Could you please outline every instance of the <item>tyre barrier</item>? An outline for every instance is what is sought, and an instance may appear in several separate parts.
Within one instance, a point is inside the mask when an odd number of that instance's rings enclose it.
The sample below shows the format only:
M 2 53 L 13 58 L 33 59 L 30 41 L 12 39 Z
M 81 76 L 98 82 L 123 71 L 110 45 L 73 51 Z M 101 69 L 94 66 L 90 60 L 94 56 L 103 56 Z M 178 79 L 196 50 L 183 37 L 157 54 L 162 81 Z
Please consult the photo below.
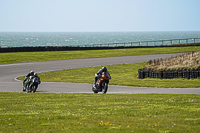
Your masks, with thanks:
M 138 69 L 138 77 L 139 79 L 150 78 L 155 78 L 166 79 L 181 78 L 191 79 L 194 78 L 199 78 L 200 76 L 200 68 L 196 69 L 188 70 L 174 70 L 162 71 L 148 70 L 144 68 L 142 69 Z

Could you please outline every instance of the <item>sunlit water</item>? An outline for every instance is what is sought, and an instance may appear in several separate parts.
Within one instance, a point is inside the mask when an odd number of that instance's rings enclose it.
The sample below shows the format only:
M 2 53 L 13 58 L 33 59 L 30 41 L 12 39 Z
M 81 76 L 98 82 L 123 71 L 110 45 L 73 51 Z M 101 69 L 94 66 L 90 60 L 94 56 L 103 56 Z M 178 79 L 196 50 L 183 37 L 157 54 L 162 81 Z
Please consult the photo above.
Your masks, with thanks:
M 76 46 L 81 45 L 98 44 L 119 43 L 129 42 L 150 41 L 164 40 L 173 39 L 177 39 L 196 38 L 200 38 L 200 31 L 189 31 L 183 32 L 184 31 L 180 32 L 62 32 L 64 33 L 58 32 L 27 32 L 0 32 L 0 46 L 3 47 L 13 47 L 34 46 L 32 47 L 41 46 Z

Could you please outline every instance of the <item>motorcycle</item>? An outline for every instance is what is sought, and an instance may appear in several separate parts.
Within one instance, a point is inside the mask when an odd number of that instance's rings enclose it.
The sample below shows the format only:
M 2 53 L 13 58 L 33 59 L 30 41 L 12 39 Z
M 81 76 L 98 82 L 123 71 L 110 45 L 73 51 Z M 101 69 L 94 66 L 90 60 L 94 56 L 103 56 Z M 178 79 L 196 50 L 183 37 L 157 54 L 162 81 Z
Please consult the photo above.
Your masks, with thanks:
M 40 81 L 38 77 L 30 76 L 30 78 L 28 78 L 25 82 L 24 84 L 23 82 L 23 91 L 26 91 L 27 93 L 31 92 L 35 93 L 37 89 L 39 84 L 40 84 Z
M 100 79 L 97 80 L 96 84 L 93 84 L 92 89 L 92 90 L 94 93 L 103 92 L 103 94 L 107 94 L 106 93 L 108 89 L 108 85 L 110 77 L 108 76 L 110 75 L 107 75 L 103 73 Z

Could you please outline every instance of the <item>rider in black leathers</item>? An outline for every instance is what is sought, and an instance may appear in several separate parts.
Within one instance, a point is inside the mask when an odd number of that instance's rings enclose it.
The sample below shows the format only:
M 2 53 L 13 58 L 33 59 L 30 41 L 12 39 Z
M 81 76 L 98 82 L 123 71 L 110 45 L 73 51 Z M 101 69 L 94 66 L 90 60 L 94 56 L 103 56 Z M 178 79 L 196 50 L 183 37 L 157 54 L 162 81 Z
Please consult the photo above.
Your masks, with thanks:
M 27 74 L 23 82 L 23 84 L 25 87 L 26 80 L 29 79 L 30 76 L 34 76 L 34 71 L 32 70 L 31 69 L 30 73 Z M 21 90 L 25 91 L 25 88 L 23 86 L 23 89 Z
M 37 73 L 34 73 L 34 76 L 30 76 L 31 81 L 33 78 L 37 78 L 38 82 L 39 85 L 41 83 L 40 78 L 39 78 Z M 32 81 L 29 85 L 29 87 L 33 84 Z
M 108 74 L 111 80 L 111 78 L 110 74 L 106 67 L 102 67 L 102 69 L 101 69 L 95 74 L 95 78 L 94 85 L 96 85 L 97 80 L 101 78 L 103 71 L 107 76 Z
M 37 73 L 34 73 L 34 77 L 36 77 L 38 81 L 39 85 L 41 83 L 40 79 Z

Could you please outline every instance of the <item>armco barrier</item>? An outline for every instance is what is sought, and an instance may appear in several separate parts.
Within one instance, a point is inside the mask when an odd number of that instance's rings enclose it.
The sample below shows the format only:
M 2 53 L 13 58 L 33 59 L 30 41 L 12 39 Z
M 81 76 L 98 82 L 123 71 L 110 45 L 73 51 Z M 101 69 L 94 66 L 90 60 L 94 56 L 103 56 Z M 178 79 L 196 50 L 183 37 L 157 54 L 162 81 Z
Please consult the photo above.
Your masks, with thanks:
M 109 49 L 116 49 L 131 48 L 138 48 L 136 47 L 122 47 L 124 46 L 118 47 L 77 47 L 61 46 L 60 47 L 54 46 L 47 46 L 43 47 L 39 46 L 40 47 L 12 47 L 4 48 L 0 48 L 0 53 L 16 52 L 29 52 L 44 51 L 66 51 L 81 50 L 94 50 Z
M 150 78 L 154 78 L 167 79 L 180 78 L 184 78 L 189 79 L 196 78 L 200 77 L 200 67 L 199 69 L 185 70 L 181 71 L 181 70 L 176 71 L 178 70 L 165 71 L 161 71 L 147 70 L 144 68 L 142 69 L 138 69 L 138 77 L 139 79 Z
M 177 47 L 194 46 L 200 46 L 200 42 L 195 42 L 194 40 L 194 43 L 175 44 L 169 45 L 155 45 L 151 46 L 147 45 L 141 46 L 142 45 L 134 45 L 132 44 L 136 42 L 132 42 L 131 41 L 131 45 L 118 45 L 122 43 L 120 43 L 117 45 L 105 44 L 105 46 L 101 44 L 100 47 L 98 45 L 94 45 L 76 46 L 47 46 L 29 47 L 13 47 L 1 48 L 0 46 L 0 53 L 15 52 L 22 52 L 45 51 L 64 51 L 81 50 L 94 50 L 111 49 L 117 49 L 134 48 L 145 48 L 162 47 Z M 195 39 L 196 38 L 192 39 L 195 40 Z M 129 43 L 126 44 L 129 44 L 130 42 Z M 138 43 L 140 44 L 140 42 Z M 125 44 L 124 42 L 123 44 Z M 199 39 L 200 41 L 200 38 Z

